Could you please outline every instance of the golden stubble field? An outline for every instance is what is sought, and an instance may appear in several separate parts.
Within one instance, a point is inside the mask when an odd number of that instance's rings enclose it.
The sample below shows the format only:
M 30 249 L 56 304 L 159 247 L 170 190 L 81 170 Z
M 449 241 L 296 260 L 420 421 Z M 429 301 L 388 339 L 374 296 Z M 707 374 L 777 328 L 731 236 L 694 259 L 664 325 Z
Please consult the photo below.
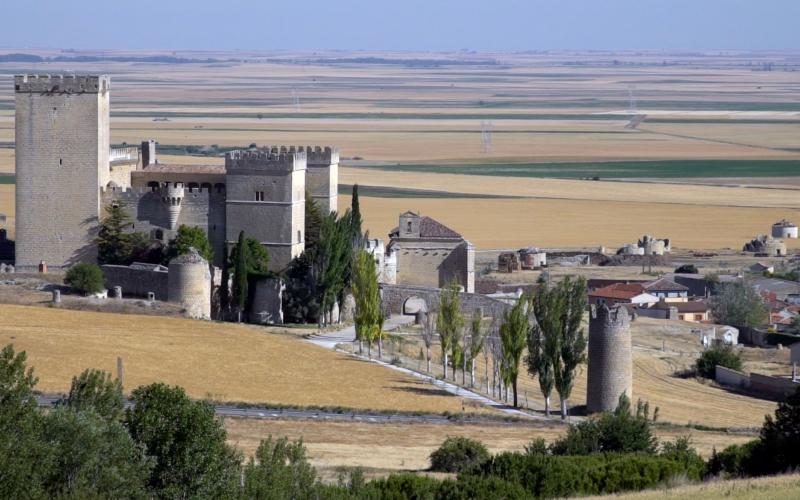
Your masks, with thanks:
M 289 336 L 268 333 L 265 329 L 242 325 L 158 317 L 59 310 L 54 308 L 0 305 L 0 345 L 13 343 L 18 351 L 27 351 L 29 363 L 39 378 L 38 391 L 62 393 L 68 391 L 72 377 L 87 368 L 96 368 L 115 373 L 117 356 L 123 357 L 125 368 L 125 391 L 130 392 L 135 387 L 157 381 L 184 387 L 191 397 L 240 402 L 306 406 L 332 406 L 365 409 L 434 412 L 461 412 L 461 400 L 415 379 L 381 367 L 334 353 Z
M 566 427 L 557 423 L 537 423 L 465 425 L 401 424 L 346 422 L 331 422 L 312 420 L 263 420 L 228 418 L 225 422 L 229 441 L 241 449 L 246 456 L 252 455 L 262 439 L 273 437 L 286 436 L 293 440 L 302 439 L 308 450 L 312 464 L 328 476 L 338 467 L 361 467 L 374 471 L 424 470 L 429 466 L 428 457 L 448 436 L 460 436 L 478 440 L 484 443 L 492 453 L 508 451 L 521 451 L 532 439 L 541 438 L 551 442 L 564 434 Z M 754 436 L 656 426 L 658 439 L 669 441 L 681 436 L 689 436 L 693 444 L 702 455 L 708 457 L 715 449 L 752 440 Z

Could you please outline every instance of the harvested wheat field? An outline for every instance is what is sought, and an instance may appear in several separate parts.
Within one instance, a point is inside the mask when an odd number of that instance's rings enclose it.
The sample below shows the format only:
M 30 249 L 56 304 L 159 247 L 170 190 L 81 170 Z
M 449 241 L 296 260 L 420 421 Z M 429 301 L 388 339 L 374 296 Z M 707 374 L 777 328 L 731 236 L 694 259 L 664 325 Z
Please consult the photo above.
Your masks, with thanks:
M 797 499 L 800 492 L 800 475 L 790 475 L 718 481 L 714 481 L 696 485 L 691 485 L 674 488 L 664 488 L 636 493 L 587 497 L 594 500 L 605 499 L 650 500 L 662 499 L 687 500 L 709 500 L 723 498 L 737 500 L 759 500 L 763 499 L 776 500 L 792 500 Z
M 471 425 L 398 424 L 334 422 L 303 420 L 263 420 L 228 418 L 225 422 L 229 441 L 241 449 L 246 456 L 252 455 L 262 439 L 284 436 L 294 439 L 303 439 L 313 464 L 323 470 L 345 466 L 352 467 L 356 466 L 384 471 L 405 470 L 421 470 L 428 467 L 428 456 L 449 436 L 461 436 L 479 440 L 485 444 L 492 453 L 507 451 L 521 451 L 533 438 L 542 438 L 550 442 L 562 435 L 567 427 L 556 422 L 548 423 L 504 425 Z M 679 436 L 689 436 L 693 445 L 704 456 L 709 456 L 714 448 L 720 449 L 731 444 L 743 443 L 754 438 L 753 436 L 664 427 L 658 426 L 655 430 L 660 440 L 673 440 Z
M 747 208 L 718 205 L 651 204 L 644 202 L 609 201 L 570 199 L 501 199 L 369 197 L 362 195 L 360 199 L 364 225 L 373 236 L 385 238 L 391 229 L 397 226 L 399 214 L 411 209 L 430 216 L 459 232 L 479 249 L 500 248 L 518 248 L 526 246 L 557 247 L 579 247 L 602 246 L 614 248 L 638 239 L 644 234 L 670 238 L 674 248 L 699 249 L 741 248 L 745 242 L 768 231 L 772 223 L 783 218 L 800 220 L 800 208 Z M 340 196 L 340 207 L 349 207 L 350 196 Z M 788 248 L 800 248 L 799 240 L 786 240 Z M 639 184 L 638 189 L 645 193 L 650 187 Z
M 87 368 L 96 368 L 115 373 L 117 356 L 124 358 L 126 392 L 140 385 L 159 381 L 184 387 L 190 396 L 224 401 L 305 406 L 332 406 L 365 409 L 434 412 L 461 412 L 461 400 L 414 379 L 384 368 L 334 353 L 289 336 L 270 334 L 264 329 L 249 326 L 158 317 L 69 311 L 50 308 L 0 305 L 0 344 L 13 343 L 17 350 L 25 350 L 39 380 L 38 389 L 45 392 L 66 392 L 72 377 Z

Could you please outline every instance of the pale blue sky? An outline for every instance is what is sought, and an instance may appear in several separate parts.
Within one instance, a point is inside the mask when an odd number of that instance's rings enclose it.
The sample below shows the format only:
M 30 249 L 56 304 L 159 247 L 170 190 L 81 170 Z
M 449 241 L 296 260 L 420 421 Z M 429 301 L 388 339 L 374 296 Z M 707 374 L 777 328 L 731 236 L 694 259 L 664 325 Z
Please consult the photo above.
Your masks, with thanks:
M 460 50 L 615 49 L 800 49 L 800 0 L 393 0 L 134 0 L 1 0 L 0 5 L 0 47 L 98 48 L 249 49 L 325 50 L 334 49 L 397 50 Z

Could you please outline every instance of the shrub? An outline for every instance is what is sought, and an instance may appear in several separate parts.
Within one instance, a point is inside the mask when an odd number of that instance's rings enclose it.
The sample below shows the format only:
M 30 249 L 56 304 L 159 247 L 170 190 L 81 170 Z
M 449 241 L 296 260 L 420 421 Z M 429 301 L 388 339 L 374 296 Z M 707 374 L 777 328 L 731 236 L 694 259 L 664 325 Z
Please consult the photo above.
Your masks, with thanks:
M 430 459 L 431 465 L 430 470 L 440 472 L 460 472 L 474 466 L 479 465 L 487 461 L 490 457 L 488 451 L 484 445 L 478 441 L 462 437 L 448 437 L 441 446 L 430 455 Z
M 622 394 L 619 400 L 619 404 L 614 413 L 604 413 L 598 418 L 592 418 L 570 426 L 566 435 L 552 444 L 549 450 L 555 455 L 587 455 L 598 453 L 618 452 L 625 453 L 634 452 L 655 453 L 658 444 L 652 433 L 646 404 L 640 402 L 635 415 L 631 413 L 630 402 L 626 395 Z
M 531 496 L 550 498 L 583 495 L 597 495 L 639 490 L 650 488 L 679 476 L 684 476 L 692 480 L 700 480 L 700 472 L 695 469 L 688 469 L 680 461 L 666 457 L 638 454 L 601 454 L 589 456 L 553 456 L 512 453 L 501 453 L 475 470 L 473 474 L 485 477 L 494 477 L 522 486 Z
M 715 370 L 717 365 L 737 371 L 741 371 L 743 366 L 741 355 L 732 346 L 726 345 L 715 345 L 703 352 L 696 362 L 696 372 L 702 377 L 711 379 L 715 378 Z
M 75 289 L 86 294 L 98 293 L 104 289 L 104 277 L 102 271 L 97 265 L 88 263 L 79 263 L 70 268 L 67 272 L 65 278 L 65 283 Z
M 698 270 L 696 266 L 692 264 L 684 264 L 675 269 L 674 273 L 681 274 L 698 274 Z
M 714 451 L 711 456 L 707 465 L 707 474 L 715 476 L 720 475 L 726 478 L 741 477 L 748 475 L 750 473 L 752 458 L 756 449 L 760 444 L 760 440 L 755 440 L 742 444 L 730 445 L 721 452 Z

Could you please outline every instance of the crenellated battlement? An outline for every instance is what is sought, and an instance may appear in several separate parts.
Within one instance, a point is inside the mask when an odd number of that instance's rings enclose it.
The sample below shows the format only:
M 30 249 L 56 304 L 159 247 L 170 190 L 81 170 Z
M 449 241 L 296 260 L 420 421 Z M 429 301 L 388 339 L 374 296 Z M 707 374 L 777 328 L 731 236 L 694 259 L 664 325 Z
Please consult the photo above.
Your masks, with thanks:
M 339 152 L 338 148 L 327 146 L 265 146 L 259 150 L 287 153 L 301 152 L 305 152 L 308 167 L 326 167 L 330 165 L 339 163 Z
M 236 150 L 225 154 L 225 166 L 228 173 L 238 170 L 261 170 L 284 171 L 288 172 L 306 169 L 306 152 L 295 150 L 290 151 L 287 147 L 278 148 L 274 147 L 269 149 L 247 150 Z
M 16 93 L 58 93 L 81 94 L 95 94 L 108 92 L 110 88 L 110 77 L 107 75 L 51 75 L 47 74 L 35 75 L 26 75 L 15 75 L 14 80 Z
M 604 304 L 602 305 L 592 305 L 590 312 L 590 329 L 592 325 L 599 325 L 604 331 L 608 332 L 628 328 L 630 323 L 630 317 L 626 308 L 622 306 L 617 306 L 610 308 Z

